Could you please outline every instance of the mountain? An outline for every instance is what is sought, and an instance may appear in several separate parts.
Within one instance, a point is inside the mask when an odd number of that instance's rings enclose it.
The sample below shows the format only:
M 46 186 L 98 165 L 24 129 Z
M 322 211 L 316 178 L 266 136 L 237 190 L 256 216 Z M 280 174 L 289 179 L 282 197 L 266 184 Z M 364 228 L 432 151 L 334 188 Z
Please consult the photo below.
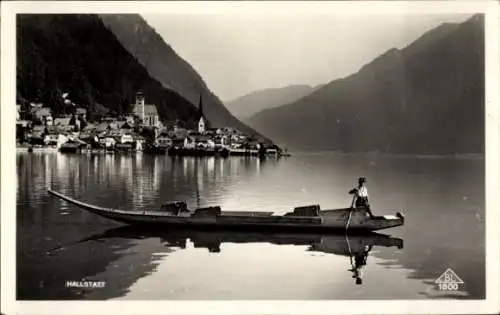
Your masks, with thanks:
M 107 14 L 99 16 L 107 27 L 134 58 L 147 70 L 149 74 L 166 88 L 178 93 L 193 104 L 197 105 L 202 94 L 204 114 L 214 127 L 233 127 L 251 134 L 256 133 L 232 115 L 215 94 L 211 92 L 202 78 L 193 68 L 190 64 L 180 57 L 164 40 L 140 15 L 132 14 Z
M 403 49 L 391 49 L 363 67 L 356 73 L 345 78 L 332 81 L 320 89 L 292 103 L 260 112 L 247 120 L 251 126 L 280 143 L 296 149 L 309 150 L 335 150 L 349 152 L 370 152 L 375 151 L 389 153 L 430 154 L 484 153 L 484 104 L 485 100 L 484 57 L 484 15 L 476 15 L 460 24 L 444 24 L 430 31 Z
M 57 113 L 63 112 L 67 109 L 62 101 L 62 94 L 68 92 L 68 98 L 80 106 L 88 109 L 90 114 L 107 109 L 119 113 L 129 113 L 135 100 L 135 93 L 142 90 L 148 103 L 156 104 L 162 121 L 178 119 L 190 125 L 194 124 L 194 118 L 198 110 L 192 103 L 176 92 L 166 88 L 149 73 L 123 46 L 97 15 L 45 14 L 41 15 L 17 15 L 17 99 L 32 102 L 41 102 L 50 107 Z
M 293 102 L 311 93 L 322 86 L 313 87 L 306 85 L 292 85 L 280 88 L 271 88 L 252 92 L 248 94 L 229 101 L 224 102 L 226 107 L 232 114 L 243 121 L 264 109 L 276 107 Z

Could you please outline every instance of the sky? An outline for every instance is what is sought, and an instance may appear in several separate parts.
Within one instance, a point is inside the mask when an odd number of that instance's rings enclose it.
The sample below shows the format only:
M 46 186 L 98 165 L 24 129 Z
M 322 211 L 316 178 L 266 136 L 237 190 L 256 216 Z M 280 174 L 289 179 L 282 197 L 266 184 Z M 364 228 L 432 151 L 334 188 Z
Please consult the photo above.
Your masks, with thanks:
M 224 102 L 261 89 L 282 87 L 295 84 L 318 85 L 355 73 L 364 65 L 391 48 L 403 48 L 432 28 L 446 22 L 463 22 L 472 15 L 439 15 L 395 14 L 387 15 L 314 13 L 307 12 L 303 14 L 193 14 L 142 15 L 146 20 L 179 55 L 191 64 L 203 78 L 211 90 Z

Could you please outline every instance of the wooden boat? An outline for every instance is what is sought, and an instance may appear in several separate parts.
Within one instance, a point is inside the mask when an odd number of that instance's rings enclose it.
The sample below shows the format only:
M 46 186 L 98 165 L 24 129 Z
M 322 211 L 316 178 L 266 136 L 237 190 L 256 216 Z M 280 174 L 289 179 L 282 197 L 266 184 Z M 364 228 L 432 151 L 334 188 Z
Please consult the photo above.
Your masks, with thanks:
M 329 231 L 327 230 L 358 232 L 364 233 L 377 230 L 400 226 L 404 224 L 404 216 L 399 212 L 394 215 L 389 215 L 370 217 L 364 208 L 351 208 L 328 210 L 320 210 L 319 205 L 315 205 L 295 208 L 292 212 L 281 215 L 275 215 L 271 212 L 221 211 L 220 207 L 208 207 L 188 210 L 185 202 L 172 202 L 165 204 L 158 210 L 125 210 L 106 208 L 89 204 L 76 200 L 56 191 L 49 189 L 49 193 L 90 212 L 103 217 L 128 224 L 182 226 L 210 228 L 264 229 L 279 230 L 314 231 Z

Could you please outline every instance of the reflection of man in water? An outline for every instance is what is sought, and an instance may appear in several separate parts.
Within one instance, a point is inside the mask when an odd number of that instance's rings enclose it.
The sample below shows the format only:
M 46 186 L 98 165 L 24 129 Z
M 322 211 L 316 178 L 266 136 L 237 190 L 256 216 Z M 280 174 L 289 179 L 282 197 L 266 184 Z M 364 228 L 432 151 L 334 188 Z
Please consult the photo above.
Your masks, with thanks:
M 365 267 L 366 269 L 367 259 L 368 255 L 372 248 L 372 246 L 365 246 L 363 250 L 359 252 L 354 255 L 354 263 L 353 268 L 350 270 L 353 271 L 353 276 L 356 280 L 356 284 L 362 284 L 362 280 L 364 273 Z

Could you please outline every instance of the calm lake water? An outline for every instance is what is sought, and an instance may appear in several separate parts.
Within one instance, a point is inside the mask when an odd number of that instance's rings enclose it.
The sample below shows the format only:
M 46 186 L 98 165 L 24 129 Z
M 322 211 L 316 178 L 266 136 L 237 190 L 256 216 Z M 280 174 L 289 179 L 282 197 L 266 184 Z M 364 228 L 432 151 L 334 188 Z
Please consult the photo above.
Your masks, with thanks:
M 344 155 L 332 153 L 296 154 L 292 158 L 260 161 L 255 158 L 176 158 L 165 156 L 130 155 L 66 155 L 58 153 L 17 153 L 18 299 L 34 300 L 69 299 L 130 299 L 134 300 L 245 299 L 421 299 L 436 298 L 483 299 L 485 295 L 485 183 L 483 158 L 430 158 Z M 405 226 L 381 231 L 390 237 L 350 237 L 330 235 L 302 235 L 181 232 L 171 230 L 139 232 L 81 210 L 47 194 L 48 187 L 93 204 L 126 209 L 157 208 L 168 200 L 185 200 L 190 207 L 220 205 L 223 209 L 286 212 L 299 205 L 320 204 L 323 209 L 349 207 L 352 198 L 347 193 L 359 176 L 366 176 L 374 214 L 392 214 L 402 210 L 406 217 Z M 371 245 L 362 284 L 356 284 L 351 271 L 351 256 L 363 245 Z M 434 281 L 449 267 L 465 282 L 457 292 L 440 292 Z M 66 282 L 83 280 L 105 281 L 105 288 L 85 289 L 65 287 Z M 389 246 L 402 243 L 404 248 Z

